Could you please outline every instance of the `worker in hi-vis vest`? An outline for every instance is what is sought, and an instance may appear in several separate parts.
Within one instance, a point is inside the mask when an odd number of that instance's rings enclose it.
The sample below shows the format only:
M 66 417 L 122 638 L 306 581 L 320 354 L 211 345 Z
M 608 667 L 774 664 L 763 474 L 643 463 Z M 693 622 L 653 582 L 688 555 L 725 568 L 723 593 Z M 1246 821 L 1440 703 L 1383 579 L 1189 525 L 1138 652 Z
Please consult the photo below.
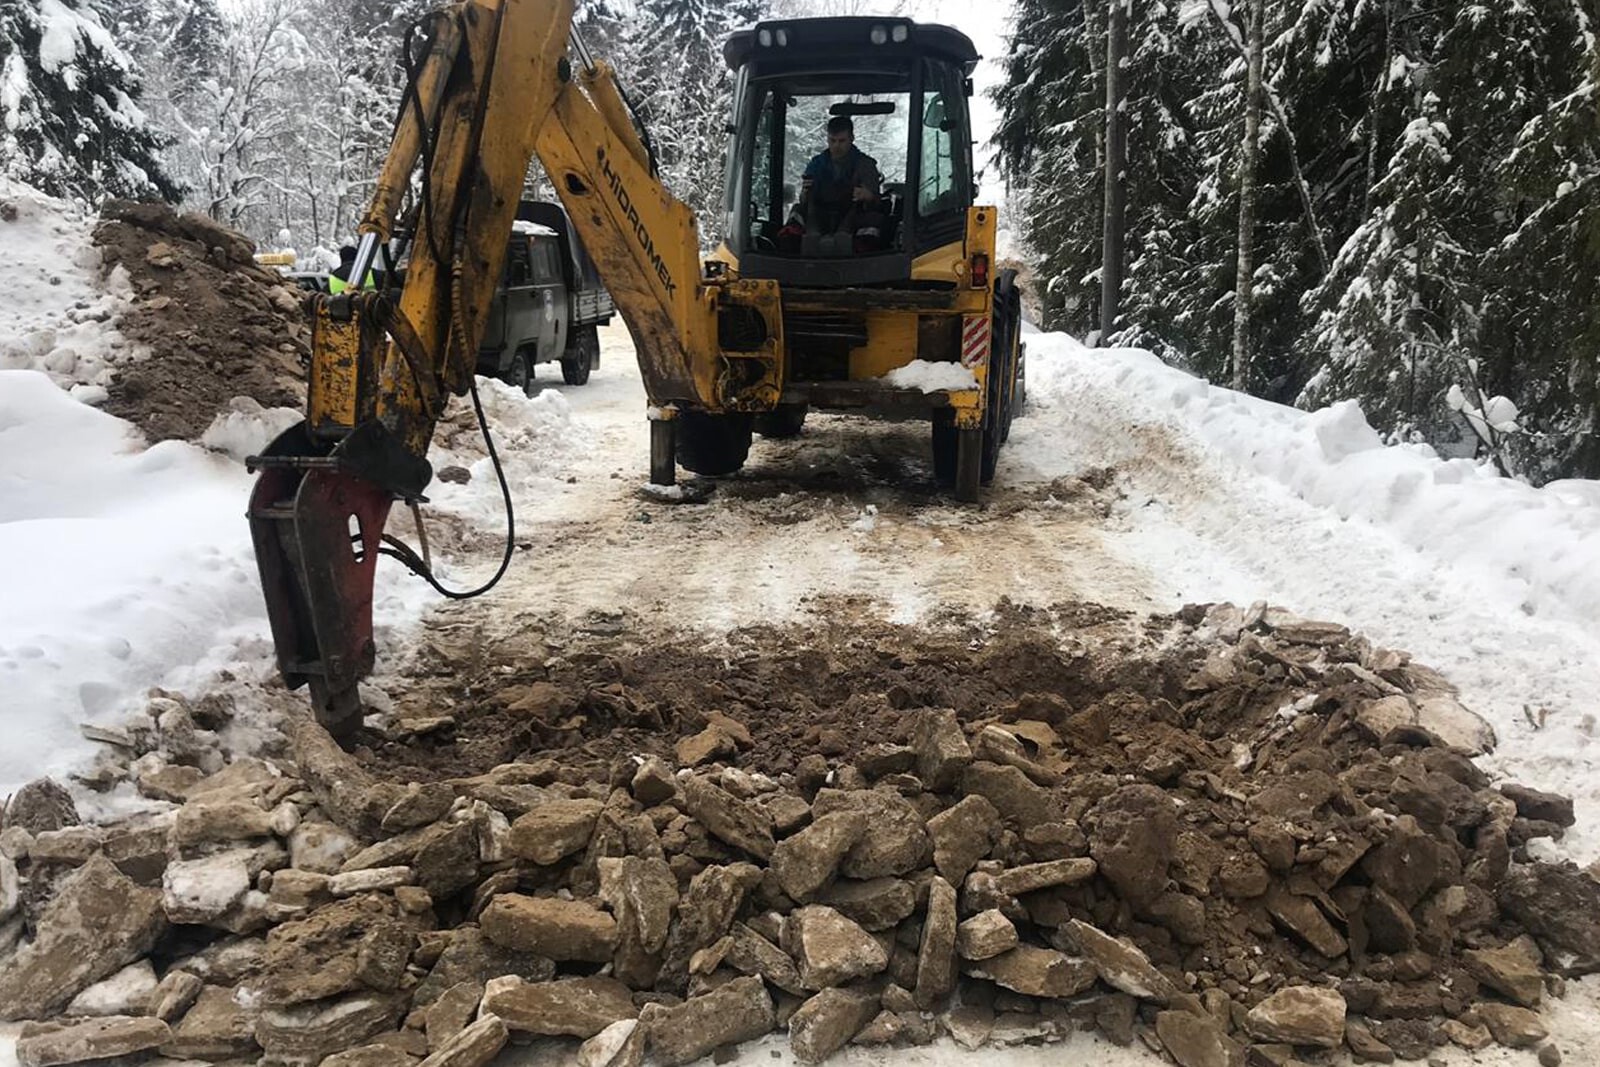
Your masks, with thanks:
M 354 246 L 346 245 L 340 248 L 340 266 L 331 272 L 329 279 L 329 293 L 336 294 L 345 291 L 349 287 L 349 277 L 357 252 Z M 373 273 L 369 270 L 361 287 L 365 289 L 375 289 L 375 281 Z

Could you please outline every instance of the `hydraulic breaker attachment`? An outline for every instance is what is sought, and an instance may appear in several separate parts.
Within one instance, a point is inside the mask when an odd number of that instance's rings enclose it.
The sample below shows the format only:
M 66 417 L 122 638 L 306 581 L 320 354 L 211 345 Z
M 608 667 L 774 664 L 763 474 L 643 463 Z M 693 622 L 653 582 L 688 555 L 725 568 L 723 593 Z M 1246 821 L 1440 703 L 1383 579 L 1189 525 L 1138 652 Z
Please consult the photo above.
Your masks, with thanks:
M 336 737 L 347 736 L 360 725 L 362 710 L 356 684 L 375 664 L 372 612 L 375 567 L 388 512 L 396 498 L 415 499 L 432 474 L 426 461 L 406 452 L 380 424 L 370 421 L 332 447 L 314 440 L 303 421 L 280 435 L 263 455 L 249 457 L 249 469 L 259 473 L 251 498 L 248 515 L 281 674 L 291 690 L 309 684 L 316 718 Z

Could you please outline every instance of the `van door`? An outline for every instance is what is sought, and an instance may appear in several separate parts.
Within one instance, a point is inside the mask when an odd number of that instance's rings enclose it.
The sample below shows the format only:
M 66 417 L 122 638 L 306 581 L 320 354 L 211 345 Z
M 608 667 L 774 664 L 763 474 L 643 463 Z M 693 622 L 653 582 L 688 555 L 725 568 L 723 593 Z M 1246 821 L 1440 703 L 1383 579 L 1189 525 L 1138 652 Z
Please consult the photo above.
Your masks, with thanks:
M 523 347 L 540 347 L 538 358 L 543 358 L 542 347 L 539 343 L 542 314 L 534 277 L 530 236 L 516 233 L 508 246 L 504 291 L 506 354 L 504 360 L 509 364 L 510 358 Z
M 539 357 L 541 361 L 559 360 L 566 348 L 569 315 L 565 283 L 560 269 L 558 241 L 553 237 L 538 236 L 531 240 L 533 277 L 541 320 Z

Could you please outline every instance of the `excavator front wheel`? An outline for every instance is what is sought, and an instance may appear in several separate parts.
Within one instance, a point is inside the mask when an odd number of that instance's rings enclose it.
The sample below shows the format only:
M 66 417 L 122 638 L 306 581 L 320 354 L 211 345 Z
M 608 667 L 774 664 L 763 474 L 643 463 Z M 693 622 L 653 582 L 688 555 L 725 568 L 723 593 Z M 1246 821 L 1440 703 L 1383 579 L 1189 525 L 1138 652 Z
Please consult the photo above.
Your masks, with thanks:
M 956 429 L 956 453 L 954 491 L 957 500 L 964 503 L 976 503 L 979 499 L 980 484 L 983 480 L 985 454 L 987 443 L 988 430 L 987 425 L 983 428 Z
M 696 474 L 715 476 L 732 474 L 742 468 L 747 458 L 753 435 L 752 420 L 750 414 L 740 413 L 714 414 L 690 411 L 681 413 L 677 420 L 677 443 L 678 462 L 686 469 Z
M 673 486 L 676 481 L 676 420 L 659 419 L 650 421 L 650 484 L 662 486 Z

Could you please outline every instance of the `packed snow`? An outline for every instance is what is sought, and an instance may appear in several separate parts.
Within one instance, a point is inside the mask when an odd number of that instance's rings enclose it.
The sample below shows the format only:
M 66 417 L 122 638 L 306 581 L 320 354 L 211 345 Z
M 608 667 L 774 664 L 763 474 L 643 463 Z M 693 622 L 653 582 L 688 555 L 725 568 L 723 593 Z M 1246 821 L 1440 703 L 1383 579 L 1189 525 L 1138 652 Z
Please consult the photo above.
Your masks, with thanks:
M 926 393 L 963 390 L 976 388 L 977 382 L 972 370 L 959 363 L 947 362 L 935 362 L 917 359 L 893 370 L 878 379 L 883 383 L 894 388 L 916 390 Z

